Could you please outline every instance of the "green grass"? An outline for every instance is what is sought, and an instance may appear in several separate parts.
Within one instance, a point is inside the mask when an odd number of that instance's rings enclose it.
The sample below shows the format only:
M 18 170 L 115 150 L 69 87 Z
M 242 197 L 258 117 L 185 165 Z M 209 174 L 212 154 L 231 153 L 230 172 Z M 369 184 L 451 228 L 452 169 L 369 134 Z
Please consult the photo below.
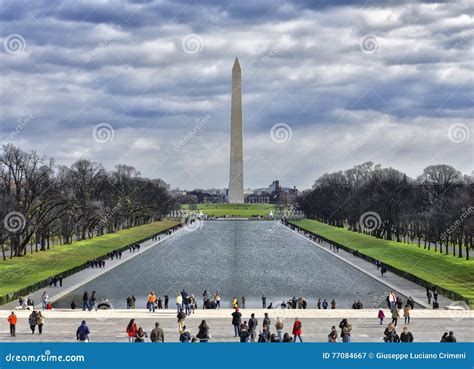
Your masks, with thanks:
M 196 204 L 197 211 L 202 210 L 203 213 L 211 216 L 220 217 L 228 215 L 229 216 L 247 217 L 256 216 L 263 216 L 267 215 L 272 211 L 274 212 L 278 207 L 278 205 L 270 204 L 231 204 L 227 203 L 217 204 L 211 203 L 209 204 Z M 186 210 L 190 209 L 190 205 L 182 205 L 182 209 Z
M 292 221 L 292 223 L 352 249 L 356 249 L 361 253 L 379 260 L 400 270 L 405 271 L 447 290 L 457 293 L 470 301 L 471 305 L 474 301 L 474 264 L 472 260 L 446 255 L 420 248 L 415 244 L 404 244 L 393 241 L 383 240 L 367 235 L 336 227 L 330 226 L 314 220 L 305 219 Z
M 7 259 L 6 261 L 0 260 L 0 296 L 17 291 L 24 288 L 46 279 L 50 276 L 59 274 L 74 267 L 82 265 L 87 261 L 104 255 L 111 251 L 148 237 L 161 231 L 169 228 L 179 223 L 170 219 L 139 226 L 98 237 L 81 241 L 77 241 L 67 245 L 58 245 L 54 246 L 49 250 L 31 254 L 19 258 Z

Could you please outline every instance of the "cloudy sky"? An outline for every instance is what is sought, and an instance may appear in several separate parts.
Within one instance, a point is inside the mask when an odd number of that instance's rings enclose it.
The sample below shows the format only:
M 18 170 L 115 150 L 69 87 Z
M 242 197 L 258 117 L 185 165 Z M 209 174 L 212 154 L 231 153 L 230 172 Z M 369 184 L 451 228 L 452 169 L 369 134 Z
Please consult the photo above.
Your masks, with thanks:
M 70 164 L 81 157 L 101 162 L 109 169 L 122 162 L 134 166 L 145 176 L 162 178 L 173 187 L 191 188 L 227 187 L 229 149 L 231 70 L 235 57 L 239 57 L 243 76 L 245 187 L 264 187 L 277 177 L 285 184 L 308 189 L 322 173 L 346 169 L 369 160 L 396 168 L 416 178 L 428 164 L 448 163 L 469 175 L 473 169 L 474 151 L 473 102 L 473 3 L 469 1 L 430 2 L 372 1 L 284 1 L 272 0 L 216 1 L 112 0 L 108 1 L 0 0 L 0 140 L 53 157 L 61 164 Z

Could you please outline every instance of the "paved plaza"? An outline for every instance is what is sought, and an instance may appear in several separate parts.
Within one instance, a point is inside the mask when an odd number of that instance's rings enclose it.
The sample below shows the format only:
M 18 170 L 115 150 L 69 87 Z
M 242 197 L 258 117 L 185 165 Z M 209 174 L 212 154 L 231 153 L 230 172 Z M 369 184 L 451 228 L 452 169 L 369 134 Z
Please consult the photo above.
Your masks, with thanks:
M 0 341 L 31 342 L 51 341 L 70 342 L 75 340 L 75 332 L 82 320 L 86 320 L 91 332 L 91 342 L 127 342 L 125 330 L 130 318 L 135 318 L 138 326 L 142 327 L 149 333 L 157 320 L 164 330 L 166 342 L 177 342 L 179 337 L 175 310 L 163 310 L 151 313 L 143 309 L 137 310 L 115 310 L 92 312 L 77 310 L 58 310 L 45 312 L 46 319 L 42 335 L 31 335 L 27 319 L 29 311 L 18 311 L 17 337 L 11 339 L 6 319 L 10 311 L 0 310 Z M 256 314 L 261 327 L 264 312 L 268 312 L 271 319 L 271 329 L 273 333 L 276 317 L 281 317 L 284 322 L 284 331 L 291 333 L 291 328 L 295 317 L 301 318 L 303 326 L 303 339 L 308 342 L 325 342 L 332 325 L 338 325 L 342 318 L 347 318 L 352 325 L 352 342 L 382 342 L 383 332 L 387 324 L 391 321 L 389 311 L 385 309 L 386 318 L 383 326 L 377 320 L 377 310 L 318 310 L 314 309 L 302 310 L 284 310 L 242 309 L 243 319 L 247 320 L 252 312 Z M 458 341 L 472 341 L 472 329 L 474 322 L 474 312 L 470 311 L 424 310 L 415 308 L 412 312 L 412 318 L 409 328 L 415 338 L 415 342 L 438 342 L 445 331 L 454 331 Z M 185 323 L 193 336 L 197 334 L 197 328 L 203 318 L 210 326 L 211 342 L 239 342 L 233 335 L 233 327 L 231 323 L 231 309 L 220 310 L 200 310 L 186 319 Z M 403 325 L 403 318 L 400 318 L 396 332 L 400 333 Z

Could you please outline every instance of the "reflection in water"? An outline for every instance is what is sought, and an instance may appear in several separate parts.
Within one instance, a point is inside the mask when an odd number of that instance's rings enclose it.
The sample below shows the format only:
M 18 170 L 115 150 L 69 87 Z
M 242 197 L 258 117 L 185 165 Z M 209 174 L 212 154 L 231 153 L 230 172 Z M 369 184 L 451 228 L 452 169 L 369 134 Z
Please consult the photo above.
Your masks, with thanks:
M 126 308 L 126 297 L 134 294 L 137 299 L 136 308 L 145 308 L 148 292 L 152 290 L 159 296 L 170 295 L 170 307 L 175 307 L 175 294 L 183 289 L 197 297 L 201 307 L 203 291 L 214 292 L 219 289 L 223 294 L 222 307 L 229 307 L 232 296 L 245 296 L 247 307 L 261 307 L 261 296 L 265 294 L 268 304 L 272 302 L 274 306 L 279 306 L 281 302 L 294 296 L 303 297 L 308 301 L 308 308 L 315 308 L 317 299 L 336 300 L 338 308 L 350 308 L 354 300 L 360 299 L 366 308 L 384 306 L 387 287 L 322 250 L 278 224 L 270 221 L 208 221 L 195 231 L 182 231 L 164 242 L 88 283 L 56 303 L 56 307 L 68 307 L 73 299 L 79 308 L 82 304 L 82 294 L 85 289 L 89 291 L 96 290 L 99 298 L 108 298 L 115 308 Z

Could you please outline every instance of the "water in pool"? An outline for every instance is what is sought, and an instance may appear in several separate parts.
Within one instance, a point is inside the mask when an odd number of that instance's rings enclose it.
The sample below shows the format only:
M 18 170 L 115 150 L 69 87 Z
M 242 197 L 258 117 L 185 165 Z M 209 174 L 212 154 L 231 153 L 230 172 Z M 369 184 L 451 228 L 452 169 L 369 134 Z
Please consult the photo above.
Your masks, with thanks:
M 261 307 L 261 296 L 266 295 L 267 305 L 272 302 L 275 307 L 294 296 L 306 298 L 309 308 L 315 308 L 317 299 L 335 300 L 338 308 L 350 308 L 354 300 L 360 300 L 365 307 L 385 306 L 384 296 L 390 291 L 387 287 L 295 234 L 276 222 L 268 221 L 204 221 L 201 228 L 191 231 L 184 230 L 163 242 L 79 288 L 56 303 L 56 307 L 68 307 L 73 299 L 79 307 L 82 303 L 82 292 L 96 290 L 99 299 L 107 298 L 115 308 L 126 308 L 126 297 L 134 294 L 137 299 L 137 308 L 145 308 L 147 294 L 153 289 L 158 296 L 169 294 L 170 306 L 174 306 L 176 293 L 184 289 L 197 297 L 200 305 L 204 289 L 210 292 L 222 291 L 222 307 L 230 307 L 231 298 L 245 296 L 247 307 Z

